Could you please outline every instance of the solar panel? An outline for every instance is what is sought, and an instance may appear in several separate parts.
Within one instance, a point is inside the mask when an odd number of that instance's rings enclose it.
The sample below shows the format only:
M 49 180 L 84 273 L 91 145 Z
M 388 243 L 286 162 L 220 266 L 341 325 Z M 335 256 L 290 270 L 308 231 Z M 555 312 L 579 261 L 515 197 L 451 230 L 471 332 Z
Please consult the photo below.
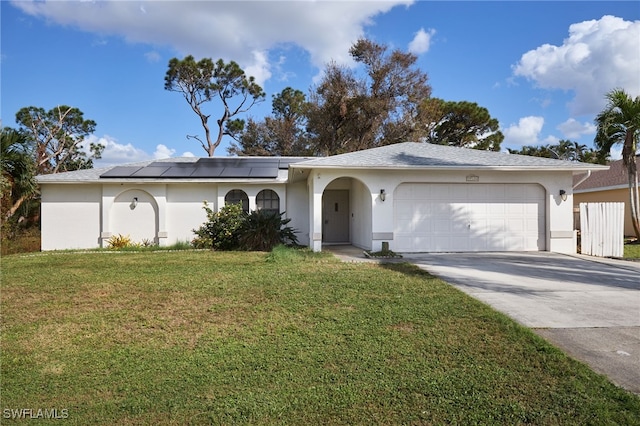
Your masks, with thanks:
M 137 166 L 117 166 L 104 173 L 99 177 L 104 178 L 117 178 L 130 177 L 132 174 L 141 169 L 141 167 Z
M 184 178 L 191 177 L 196 170 L 195 166 L 192 163 L 187 165 L 173 166 L 163 173 L 161 177 L 166 178 Z
M 100 178 L 276 178 L 279 170 L 287 170 L 290 164 L 308 159 L 290 157 L 286 158 L 274 157 L 252 158 L 244 157 L 225 157 L 223 158 L 201 158 L 194 162 L 154 162 L 144 167 L 136 166 L 117 166 L 102 174 Z
M 250 170 L 249 177 L 260 178 L 274 178 L 278 176 L 278 167 L 255 167 Z
M 219 167 L 204 167 L 201 165 L 194 165 L 194 170 L 191 177 L 208 178 L 214 178 L 219 177 L 224 169 Z
M 143 167 L 143 168 L 132 174 L 131 177 L 161 177 L 163 173 L 167 171 L 171 166 L 165 166 L 161 167 L 155 166 L 149 166 Z
M 251 168 L 245 167 L 225 167 L 222 172 L 220 176 L 221 177 L 230 177 L 239 178 L 248 177 L 250 176 Z

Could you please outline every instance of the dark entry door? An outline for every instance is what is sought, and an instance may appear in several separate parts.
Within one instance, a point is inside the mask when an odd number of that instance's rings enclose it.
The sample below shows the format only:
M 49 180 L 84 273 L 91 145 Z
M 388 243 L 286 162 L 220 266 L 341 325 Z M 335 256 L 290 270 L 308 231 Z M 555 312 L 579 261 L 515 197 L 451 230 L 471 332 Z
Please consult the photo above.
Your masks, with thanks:
M 349 243 L 349 190 L 326 190 L 323 195 L 323 242 L 328 243 Z

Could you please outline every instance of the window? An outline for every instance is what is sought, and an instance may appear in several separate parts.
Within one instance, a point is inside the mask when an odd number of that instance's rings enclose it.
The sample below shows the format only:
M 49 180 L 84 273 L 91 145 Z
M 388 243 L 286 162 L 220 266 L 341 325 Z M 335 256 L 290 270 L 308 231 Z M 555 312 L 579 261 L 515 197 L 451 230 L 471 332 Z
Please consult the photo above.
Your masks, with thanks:
M 248 213 L 249 209 L 249 202 L 247 194 L 241 190 L 235 189 L 228 192 L 225 197 L 225 205 L 241 203 L 244 212 Z
M 262 210 L 272 212 L 275 214 L 280 214 L 279 207 L 280 202 L 279 197 L 276 192 L 272 190 L 267 189 L 259 192 L 256 197 L 256 204 L 257 210 Z

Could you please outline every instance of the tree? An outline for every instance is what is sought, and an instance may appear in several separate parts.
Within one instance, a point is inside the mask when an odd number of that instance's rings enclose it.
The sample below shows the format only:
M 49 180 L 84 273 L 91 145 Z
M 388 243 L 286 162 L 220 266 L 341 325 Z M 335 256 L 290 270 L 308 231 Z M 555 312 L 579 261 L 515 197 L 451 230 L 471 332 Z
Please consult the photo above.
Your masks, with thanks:
M 274 141 L 264 121 L 257 121 L 249 117 L 242 131 L 233 137 L 238 142 L 232 142 L 227 150 L 229 154 L 241 156 L 275 156 L 277 149 Z
M 539 146 L 523 146 L 520 150 L 508 149 L 510 153 L 515 154 L 535 156 L 539 157 L 559 159 L 569 161 L 592 163 L 603 163 L 603 159 L 597 151 L 577 142 L 566 140 L 560 140 L 557 144 L 553 145 L 548 144 Z
M 595 121 L 597 128 L 595 143 L 600 152 L 601 156 L 607 158 L 610 154 L 611 148 L 615 145 L 622 144 L 622 159 L 628 175 L 630 207 L 632 223 L 637 239 L 640 240 L 640 198 L 638 188 L 638 177 L 636 159 L 638 148 L 638 141 L 640 134 L 640 95 L 634 99 L 622 89 L 614 89 L 606 95 L 608 103 L 604 110 L 597 115 Z
M 26 202 L 37 194 L 37 186 L 35 180 L 35 166 L 33 160 L 32 154 L 29 149 L 28 141 L 22 133 L 10 128 L 1 128 L 0 135 L 1 150 L 0 154 L 1 182 L 2 219 L 3 221 L 11 218 L 23 207 L 27 204 Z
M 475 103 L 464 101 L 460 102 L 446 101 L 436 98 L 431 98 L 423 101 L 420 107 L 420 121 L 425 127 L 424 140 L 429 143 L 486 150 L 499 151 L 500 145 L 504 138 L 503 134 L 499 130 L 499 123 L 497 119 L 491 117 L 487 109 Z
M 323 80 L 311 95 L 308 113 L 308 129 L 310 133 L 315 154 L 324 155 L 338 154 L 363 149 L 360 145 L 365 132 L 358 132 L 358 99 L 360 90 L 356 79 L 352 71 L 335 63 L 330 63 L 325 70 Z
M 23 133 L 32 147 L 35 158 L 36 174 L 45 174 L 91 168 L 93 167 L 93 159 L 99 159 L 104 148 L 103 145 L 92 143 L 89 147 L 90 156 L 81 149 L 85 138 L 95 130 L 96 123 L 92 120 L 85 120 L 82 111 L 77 108 L 61 105 L 46 111 L 42 108 L 31 106 L 20 109 L 16 115 L 16 121 L 20 126 L 19 131 Z
M 308 127 L 316 154 L 327 155 L 353 151 L 415 139 L 415 132 L 421 129 L 416 124 L 419 104 L 430 96 L 431 89 L 427 82 L 428 76 L 416 67 L 417 56 L 396 49 L 388 53 L 388 47 L 365 39 L 360 39 L 350 48 L 350 54 L 356 62 L 364 67 L 364 76 L 360 76 L 353 70 L 334 63 L 327 64 L 323 79 L 311 94 L 308 112 Z
M 309 155 L 308 139 L 306 131 L 306 117 L 307 103 L 305 95 L 301 91 L 287 87 L 279 94 L 273 96 L 272 107 L 272 115 L 267 117 L 262 121 L 257 122 L 252 119 L 248 120 L 246 128 L 242 133 L 234 137 L 238 143 L 233 143 L 228 150 L 229 154 L 240 155 L 271 156 L 300 156 Z
M 196 63 L 194 57 L 190 55 L 181 60 L 174 58 L 170 60 L 165 78 L 165 90 L 182 93 L 185 99 L 193 110 L 198 116 L 205 132 L 206 144 L 199 136 L 186 136 L 198 140 L 210 158 L 214 156 L 215 150 L 221 143 L 223 136 L 237 134 L 244 128 L 244 121 L 233 117 L 246 112 L 254 105 L 264 100 L 265 94 L 252 76 L 248 77 L 239 65 L 233 61 L 226 63 L 221 59 L 214 63 L 210 58 L 205 58 Z M 218 130 L 216 139 L 212 140 L 208 121 L 211 115 L 204 112 L 202 108 L 204 103 L 212 101 L 217 96 L 220 100 L 223 106 L 222 112 L 216 121 Z

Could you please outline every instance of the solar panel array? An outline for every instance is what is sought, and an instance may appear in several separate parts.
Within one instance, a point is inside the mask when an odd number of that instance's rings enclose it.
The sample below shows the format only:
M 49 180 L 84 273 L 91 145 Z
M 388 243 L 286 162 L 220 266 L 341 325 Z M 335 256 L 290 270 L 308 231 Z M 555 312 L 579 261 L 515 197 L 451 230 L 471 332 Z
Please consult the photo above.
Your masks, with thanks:
M 251 158 L 237 158 L 202 158 L 194 162 L 154 162 L 144 166 L 117 166 L 102 174 L 100 178 L 277 178 L 279 170 L 287 170 L 291 163 L 307 160 L 307 158 L 283 158 L 279 157 Z

